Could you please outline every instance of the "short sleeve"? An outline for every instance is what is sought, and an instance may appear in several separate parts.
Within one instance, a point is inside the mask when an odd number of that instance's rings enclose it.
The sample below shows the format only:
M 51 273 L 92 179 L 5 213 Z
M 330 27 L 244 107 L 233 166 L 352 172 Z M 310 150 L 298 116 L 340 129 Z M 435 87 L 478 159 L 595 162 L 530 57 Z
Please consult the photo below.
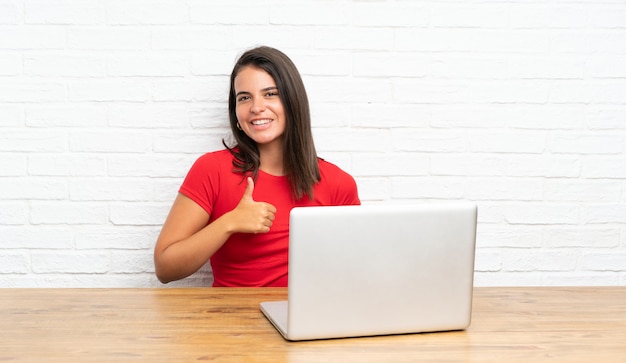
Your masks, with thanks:
M 219 192 L 219 176 L 220 164 L 219 160 L 214 153 L 207 153 L 198 158 L 194 163 L 188 172 L 179 190 L 180 193 L 188 197 L 199 205 L 210 215 L 217 196 Z

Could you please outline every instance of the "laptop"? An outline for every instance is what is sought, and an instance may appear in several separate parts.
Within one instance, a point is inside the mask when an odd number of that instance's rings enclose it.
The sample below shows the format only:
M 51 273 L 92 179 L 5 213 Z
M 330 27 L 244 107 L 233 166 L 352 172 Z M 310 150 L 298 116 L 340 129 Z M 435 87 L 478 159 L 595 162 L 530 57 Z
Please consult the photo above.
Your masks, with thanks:
M 471 317 L 477 213 L 477 205 L 467 202 L 443 202 L 418 204 L 303 207 L 293 208 L 290 215 L 290 240 L 288 274 L 288 300 L 260 303 L 261 311 L 286 340 L 292 341 L 462 330 L 470 325 Z

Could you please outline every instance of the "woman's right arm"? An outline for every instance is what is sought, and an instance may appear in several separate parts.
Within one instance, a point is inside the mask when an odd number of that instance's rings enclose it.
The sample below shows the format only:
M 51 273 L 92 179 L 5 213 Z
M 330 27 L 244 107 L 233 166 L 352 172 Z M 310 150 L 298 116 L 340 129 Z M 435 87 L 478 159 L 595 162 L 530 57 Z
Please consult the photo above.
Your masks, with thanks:
M 194 273 L 207 262 L 210 258 L 228 239 L 234 233 L 262 233 L 269 232 L 276 210 L 271 204 L 260 202 L 255 202 L 252 197 L 254 186 L 252 179 L 248 177 L 248 184 L 241 200 L 236 208 L 208 224 L 209 214 L 195 202 L 183 194 L 178 194 L 158 237 L 154 252 L 155 271 L 158 278 L 161 282 L 166 283 L 184 278 Z

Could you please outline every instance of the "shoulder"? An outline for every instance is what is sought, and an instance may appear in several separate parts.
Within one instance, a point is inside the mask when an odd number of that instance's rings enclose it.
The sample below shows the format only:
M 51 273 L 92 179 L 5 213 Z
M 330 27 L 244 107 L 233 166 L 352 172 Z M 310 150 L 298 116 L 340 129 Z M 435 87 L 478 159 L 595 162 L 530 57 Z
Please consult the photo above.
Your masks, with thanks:
M 198 157 L 197 161 L 204 162 L 219 162 L 228 161 L 228 162 L 232 161 L 233 156 L 230 151 L 226 149 L 216 151 L 208 152 Z
M 202 168 L 209 167 L 213 168 L 221 166 L 226 166 L 231 167 L 233 157 L 229 150 L 225 149 L 222 150 L 214 151 L 206 153 L 198 157 L 191 168 Z
M 358 194 L 356 181 L 351 175 L 336 165 L 320 158 L 318 158 L 318 164 L 319 166 L 321 179 L 319 184 L 323 189 L 333 197 L 332 204 L 360 204 Z
M 354 180 L 352 176 L 336 165 L 321 158 L 318 158 L 318 163 L 320 171 L 322 178 L 326 177 L 327 178 L 334 178 L 332 179 L 338 178 L 341 180 L 349 179 L 347 180 Z
M 216 176 L 226 174 L 232 170 L 233 166 L 232 164 L 233 156 L 227 149 L 205 153 L 197 158 L 190 168 L 187 177 L 190 178 L 205 178 L 211 175 Z

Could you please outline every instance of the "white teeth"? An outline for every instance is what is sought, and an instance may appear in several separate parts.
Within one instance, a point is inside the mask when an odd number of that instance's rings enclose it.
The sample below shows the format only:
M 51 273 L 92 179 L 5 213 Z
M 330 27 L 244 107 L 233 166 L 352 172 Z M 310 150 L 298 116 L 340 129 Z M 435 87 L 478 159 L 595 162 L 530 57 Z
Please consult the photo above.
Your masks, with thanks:
M 272 121 L 269 119 L 264 119 L 262 120 L 258 120 L 252 121 L 252 124 L 255 125 L 262 125 L 270 123 Z

